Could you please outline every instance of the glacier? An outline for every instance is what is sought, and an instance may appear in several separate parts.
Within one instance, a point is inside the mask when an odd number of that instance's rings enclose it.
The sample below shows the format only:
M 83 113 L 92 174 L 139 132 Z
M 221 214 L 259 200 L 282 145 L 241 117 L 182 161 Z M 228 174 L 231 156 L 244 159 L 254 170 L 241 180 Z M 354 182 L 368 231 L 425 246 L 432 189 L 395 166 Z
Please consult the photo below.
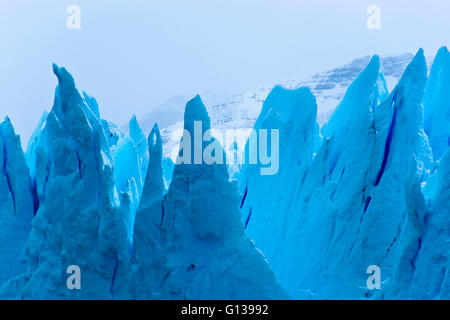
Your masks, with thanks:
M 36 205 L 32 187 L 32 182 L 29 169 L 26 162 L 26 158 L 21 146 L 20 137 L 16 135 L 8 117 L 4 122 L 0 124 L 0 287 L 8 280 L 26 271 L 27 267 L 25 252 L 25 247 L 31 228 L 31 222 L 35 214 Z
M 149 172 L 146 181 L 151 189 L 144 193 L 145 200 L 153 200 L 148 203 L 143 202 L 136 220 L 136 231 L 140 220 L 140 232 L 136 232 L 135 247 L 137 260 L 143 261 L 137 265 L 149 265 L 145 270 L 155 270 L 149 281 L 149 286 L 157 298 L 186 299 L 279 299 L 288 297 L 276 281 L 271 268 L 263 256 L 244 233 L 244 228 L 240 221 L 239 196 L 236 183 L 229 182 L 226 164 L 202 165 L 180 163 L 175 166 L 171 184 L 162 201 L 164 190 L 164 179 L 162 175 L 162 141 L 156 126 L 148 139 L 152 144 Z M 210 119 L 199 96 L 187 103 L 184 118 L 185 134 L 182 139 L 188 139 L 187 132 L 194 134 L 194 121 L 201 121 L 203 125 L 203 133 L 210 129 Z M 194 159 L 195 147 L 191 140 L 191 159 Z M 140 244 L 145 237 L 151 238 Z
M 450 109 L 449 105 L 450 97 L 450 54 L 446 46 L 439 49 L 431 69 L 424 98 L 424 128 L 429 138 L 435 160 L 440 160 L 450 144 Z
M 133 117 L 130 122 L 130 136 L 125 135 L 118 127 L 101 118 L 95 99 L 77 90 L 73 77 L 65 69 L 54 65 L 53 70 L 59 81 L 51 113 L 44 114 L 29 144 L 28 165 L 33 166 L 33 179 L 29 172 L 25 155 L 9 121 L 1 125 L 4 166 L 4 179 L 5 217 L 2 221 L 2 235 L 17 246 L 2 247 L 3 265 L 13 270 L 5 270 L 0 297 L 10 299 L 126 299 L 241 298 L 288 298 L 287 294 L 276 281 L 269 263 L 246 235 L 240 221 L 239 196 L 236 185 L 229 182 L 226 164 L 219 167 L 206 165 L 187 169 L 183 166 L 175 166 L 171 186 L 168 191 L 163 173 L 162 141 L 157 124 L 147 139 Z M 186 106 L 185 120 L 187 128 L 191 128 L 191 117 L 199 117 L 207 123 L 208 116 L 199 98 Z M 81 286 L 71 291 L 66 281 L 71 266 L 76 266 L 81 271 Z M 193 229 L 192 235 L 178 241 L 185 229 Z M 227 208 L 220 203 L 224 195 L 231 201 Z M 208 192 L 212 195 L 204 205 L 198 205 Z M 179 196 L 187 186 L 193 193 Z M 183 198 L 187 207 L 176 206 Z M 211 211 L 212 205 L 221 208 L 217 212 Z M 198 192 L 204 189 L 196 206 Z M 35 208 L 34 196 L 38 198 L 38 208 Z M 196 177 L 203 177 L 199 186 Z M 212 284 L 220 279 L 219 287 Z M 226 222 L 229 230 L 222 228 Z M 182 248 L 175 250 L 181 244 Z
M 237 101 L 215 105 L 209 111 L 198 95 L 186 102 L 183 116 L 170 121 L 163 117 L 164 129 L 154 122 L 148 135 L 134 115 L 125 129 L 103 118 L 97 100 L 77 87 L 72 76 L 65 68 L 54 65 L 53 71 L 58 80 L 52 110 L 43 113 L 25 149 L 9 118 L 0 125 L 0 299 L 450 299 L 450 192 L 450 130 L 450 52 L 443 46 L 428 63 L 423 51 L 393 59 L 376 56 L 355 60 L 352 64 L 307 81 L 292 80 L 278 85 L 269 84 L 243 94 Z M 233 151 L 216 136 L 215 129 L 240 127 L 271 132 L 268 136 L 257 136 L 257 143 L 279 131 L 279 145 L 269 147 L 269 154 L 279 153 L 278 171 L 262 174 L 267 165 L 259 152 L 259 162 L 236 166 L 218 162 L 187 163 L 182 161 L 210 152 L 214 159 L 225 158 Z M 369 287 L 372 266 L 381 269 L 381 282 L 378 288 Z M 74 266 L 80 269 L 80 288 L 70 288 L 68 281 Z M 190 137 L 195 134 L 197 121 L 201 123 L 201 148 Z M 254 137 L 249 136 L 243 157 L 249 159 Z M 181 137 L 171 136 L 181 123 L 184 129 Z M 175 159 L 169 154 L 176 145 L 179 149 Z M 229 114 L 234 104 L 236 115 Z
M 281 170 L 277 175 L 269 177 L 258 175 L 252 166 L 245 166 L 240 177 L 243 213 L 246 220 L 248 232 L 257 245 L 267 256 L 281 284 L 295 298 L 315 299 L 360 298 L 383 298 L 385 293 L 368 290 L 366 269 L 374 264 L 382 270 L 387 297 L 391 293 L 390 284 L 405 270 L 399 271 L 400 263 L 404 265 L 408 255 L 411 263 L 419 249 L 417 233 L 412 226 L 419 224 L 413 217 L 424 211 L 425 204 L 419 205 L 422 196 L 421 183 L 427 181 L 434 167 L 432 154 L 428 138 L 423 128 L 423 98 L 427 77 L 427 68 L 423 51 L 419 51 L 405 71 L 399 82 L 389 95 L 378 57 L 374 56 L 365 69 L 349 87 L 344 97 L 321 132 L 323 143 L 314 157 L 315 100 L 310 97 L 286 98 L 287 94 L 278 88 L 273 89 L 264 103 L 261 114 L 255 125 L 269 121 L 287 135 L 280 144 L 280 153 L 292 161 L 285 174 Z M 417 169 L 421 176 L 410 175 L 411 168 Z M 285 113 L 284 108 L 289 108 L 298 112 Z M 275 111 L 268 116 L 268 108 Z M 421 282 L 428 277 L 422 274 Z M 411 293 L 402 298 L 415 296 Z

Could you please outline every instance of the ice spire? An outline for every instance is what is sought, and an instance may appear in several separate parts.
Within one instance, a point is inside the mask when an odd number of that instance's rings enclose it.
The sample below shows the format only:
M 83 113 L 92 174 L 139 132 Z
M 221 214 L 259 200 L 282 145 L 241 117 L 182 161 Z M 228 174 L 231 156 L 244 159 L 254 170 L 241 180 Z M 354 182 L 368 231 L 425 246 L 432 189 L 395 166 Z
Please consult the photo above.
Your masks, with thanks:
M 290 90 L 277 85 L 269 94 L 263 105 L 261 113 L 256 122 L 254 129 L 259 140 L 265 138 L 257 133 L 267 129 L 267 140 L 271 139 L 272 134 L 279 133 L 279 145 L 274 145 L 279 155 L 279 171 L 273 175 L 262 175 L 260 169 L 261 164 L 245 163 L 239 177 L 239 182 L 242 196 L 241 205 L 242 218 L 245 224 L 248 235 L 254 240 L 256 245 L 270 261 L 277 275 L 289 258 L 282 249 L 291 245 L 290 239 L 285 236 L 288 229 L 292 227 L 288 222 L 288 218 L 292 213 L 296 198 L 302 187 L 302 181 L 312 160 L 317 110 L 316 100 L 309 89 L 305 87 Z M 246 153 L 250 153 L 252 142 L 250 138 L 246 146 Z M 271 150 L 271 154 L 275 154 L 275 150 Z M 247 154 L 247 162 L 250 154 Z
M 171 185 L 162 205 L 161 236 L 163 243 L 164 253 L 154 261 L 160 271 L 153 274 L 152 282 L 159 285 L 156 296 L 167 299 L 230 299 L 277 298 L 286 297 L 283 291 L 276 282 L 272 271 L 264 258 L 245 235 L 243 226 L 240 220 L 239 199 L 235 184 L 229 182 L 226 164 L 193 164 L 179 163 L 175 168 Z M 185 114 L 185 126 L 184 143 L 193 146 L 189 136 L 194 136 L 195 122 L 202 122 L 201 134 L 210 128 L 209 117 L 199 95 L 187 103 Z M 207 143 L 199 148 L 201 152 L 207 147 Z M 209 143 L 215 143 L 212 138 Z M 215 152 L 223 152 L 222 149 Z M 159 176 L 159 187 L 161 181 Z
M 133 275 L 133 291 L 136 298 L 141 299 L 158 298 L 159 289 L 157 279 L 154 274 L 165 275 L 165 254 L 164 249 L 165 243 L 163 238 L 162 227 L 164 217 L 163 194 L 166 192 L 163 174 L 162 159 L 162 142 L 158 126 L 156 123 L 148 137 L 149 160 L 147 174 L 141 199 L 136 215 L 133 246 L 135 269 Z
M 130 136 L 134 143 L 137 149 L 138 153 L 140 166 L 141 176 L 142 180 L 144 180 L 146 176 L 149 158 L 149 152 L 147 143 L 147 139 L 138 122 L 134 114 L 129 123 L 129 128 Z M 141 182 L 144 183 L 144 181 Z
M 35 298 L 46 299 L 108 298 L 127 297 L 123 285 L 128 253 L 125 212 L 126 200 L 121 207 L 118 199 L 127 200 L 123 196 L 119 198 L 114 185 L 113 161 L 103 127 L 99 119 L 89 107 L 76 88 L 72 76 L 64 69 L 54 65 L 53 69 L 58 79 L 54 105 L 46 120 L 45 126 L 41 133 L 36 145 L 36 182 L 39 195 L 39 209 L 35 217 L 27 246 L 28 268 L 27 273 L 15 279 L 4 290 L 26 299 Z M 65 270 L 72 265 L 80 267 L 82 290 L 68 290 L 65 284 L 68 276 Z
M 31 180 L 24 153 L 21 146 L 20 137 L 15 134 L 14 129 L 8 117 L 4 122 L 0 124 L 0 289 L 6 281 L 23 272 L 26 270 L 25 251 L 25 246 L 31 226 L 31 221 L 34 216 L 35 211 L 33 194 Z
M 435 161 L 440 160 L 450 144 L 450 53 L 446 47 L 441 47 L 435 58 L 426 87 L 424 99 L 424 128 L 429 138 Z
M 450 182 L 450 149 L 447 149 L 442 158 L 436 171 L 436 184 L 433 198 L 429 199 L 428 206 L 424 204 L 418 206 L 417 202 L 424 202 L 423 195 L 420 194 L 420 187 L 416 194 L 407 195 L 407 202 L 417 205 L 412 207 L 413 211 L 409 216 L 413 216 L 408 220 L 419 221 L 411 227 L 411 222 L 405 227 L 403 243 L 400 251 L 401 255 L 397 263 L 397 272 L 399 276 L 388 289 L 386 297 L 390 299 L 450 299 L 449 249 L 450 229 Z

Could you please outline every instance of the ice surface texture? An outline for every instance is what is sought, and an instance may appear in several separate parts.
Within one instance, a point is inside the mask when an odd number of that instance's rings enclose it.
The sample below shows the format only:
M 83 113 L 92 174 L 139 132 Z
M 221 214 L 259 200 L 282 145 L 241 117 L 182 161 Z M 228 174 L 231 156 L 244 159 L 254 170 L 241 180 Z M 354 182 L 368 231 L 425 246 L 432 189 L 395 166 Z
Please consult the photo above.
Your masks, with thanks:
M 263 103 L 254 129 L 279 129 L 279 171 L 273 175 L 261 175 L 261 164 L 245 164 L 231 178 L 226 164 L 203 164 L 174 163 L 164 155 L 164 139 L 156 123 L 147 138 L 134 116 L 130 121 L 127 135 L 115 125 L 101 118 L 99 106 L 94 98 L 76 88 L 74 80 L 67 70 L 54 65 L 53 70 L 58 79 L 53 109 L 42 116 L 25 152 L 8 118 L 0 126 L 0 298 L 12 299 L 378 299 L 389 298 L 450 299 L 450 152 L 448 147 L 450 138 L 450 54 L 446 48 L 440 48 L 429 75 L 423 51 L 419 50 L 401 75 L 395 87 L 388 85 L 386 72 L 378 56 L 359 62 L 366 67 L 349 86 L 329 120 L 319 119 L 315 92 L 323 87 L 273 88 Z M 213 136 L 199 148 L 185 135 L 194 133 L 194 121 L 202 121 L 202 134 L 208 134 L 212 123 L 200 96 L 187 102 L 184 114 L 184 134 L 180 147 L 179 157 L 204 151 L 213 145 L 218 155 L 227 153 Z M 367 289 L 367 266 L 378 265 L 381 270 L 381 290 Z M 69 265 L 78 265 L 81 271 L 81 289 L 69 290 L 66 284 Z

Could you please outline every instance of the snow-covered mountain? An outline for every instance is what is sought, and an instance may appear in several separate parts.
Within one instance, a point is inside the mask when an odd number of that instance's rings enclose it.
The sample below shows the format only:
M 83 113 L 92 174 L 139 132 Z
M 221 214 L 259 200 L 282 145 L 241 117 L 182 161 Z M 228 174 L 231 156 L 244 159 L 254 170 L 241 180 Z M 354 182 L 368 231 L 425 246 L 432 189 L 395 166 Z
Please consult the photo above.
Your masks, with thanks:
M 141 126 L 148 135 L 156 121 L 161 128 L 166 128 L 177 123 L 182 123 L 186 103 L 195 95 L 179 94 L 162 103 L 150 108 L 150 111 L 144 114 L 139 116 L 139 122 Z M 199 94 L 206 105 L 218 105 L 229 99 L 228 95 L 207 90 L 196 93 Z M 129 133 L 129 127 L 127 123 L 120 128 L 125 133 Z
M 326 122 L 343 97 L 348 87 L 371 60 L 369 55 L 355 60 L 347 64 L 309 77 L 298 79 L 287 79 L 275 82 L 259 84 L 230 98 L 224 97 L 220 98 L 217 94 L 209 94 L 204 100 L 214 128 L 218 130 L 244 128 L 252 128 L 261 110 L 262 105 L 269 93 L 277 84 L 287 88 L 298 88 L 304 86 L 309 87 L 317 102 L 317 123 L 322 127 Z M 183 123 L 181 118 L 185 103 L 189 100 L 189 96 L 177 96 L 149 113 L 138 118 L 144 132 L 149 133 L 154 123 L 152 119 L 161 118 L 165 124 L 165 117 L 171 117 L 171 119 L 180 119 L 167 126 L 160 124 L 162 138 L 164 146 L 164 156 L 170 158 L 174 161 L 178 143 L 182 133 L 181 130 Z M 412 53 L 389 56 L 381 56 L 381 65 L 389 92 L 394 88 L 408 64 L 414 58 Z M 429 69 L 433 61 L 433 57 L 427 57 L 427 62 Z M 157 111 L 157 116 L 153 114 Z

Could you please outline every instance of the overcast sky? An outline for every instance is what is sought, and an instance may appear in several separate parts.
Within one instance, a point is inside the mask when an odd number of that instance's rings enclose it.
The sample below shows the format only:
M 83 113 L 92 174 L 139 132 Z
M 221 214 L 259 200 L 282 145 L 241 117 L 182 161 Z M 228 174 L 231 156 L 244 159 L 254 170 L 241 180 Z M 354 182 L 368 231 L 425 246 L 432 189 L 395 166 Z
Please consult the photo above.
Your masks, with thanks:
M 149 0 L 145 1 L 131 0 L 0 0 L 0 118 L 9 115 L 18 133 L 27 140 L 38 121 L 43 110 L 51 110 L 57 78 L 52 74 L 52 61 L 66 67 L 74 76 L 78 87 L 96 97 L 103 117 L 120 124 L 126 123 L 133 113 L 140 114 L 175 95 L 207 91 L 229 94 L 238 93 L 258 83 L 293 77 L 304 77 L 350 61 L 354 58 L 371 54 L 391 54 L 415 52 L 422 46 L 427 55 L 434 55 L 439 47 L 450 43 L 450 0 L 370 0 Z M 369 30 L 366 26 L 368 6 L 375 4 L 381 8 L 381 30 Z M 69 16 L 66 12 L 69 5 L 78 5 L 81 10 L 81 30 L 69 30 L 66 25 Z

